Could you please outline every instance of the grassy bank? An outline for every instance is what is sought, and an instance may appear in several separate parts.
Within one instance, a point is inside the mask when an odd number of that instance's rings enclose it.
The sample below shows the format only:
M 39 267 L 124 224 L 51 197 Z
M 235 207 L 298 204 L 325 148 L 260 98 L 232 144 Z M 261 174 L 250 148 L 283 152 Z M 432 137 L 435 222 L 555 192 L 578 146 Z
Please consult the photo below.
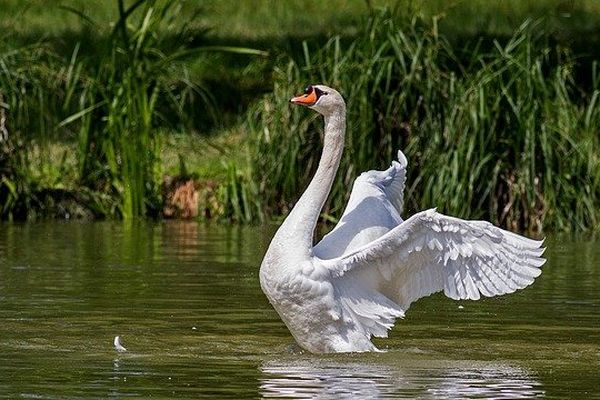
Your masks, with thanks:
M 351 181 L 362 169 L 383 168 L 401 147 L 411 160 L 407 205 L 410 212 L 432 206 L 461 217 L 484 218 L 514 229 L 586 230 L 600 226 L 600 196 L 598 75 L 600 7 L 595 1 L 455 1 L 335 1 L 335 7 L 314 1 L 229 1 L 181 2 L 143 1 L 129 13 L 127 8 L 136 3 L 69 0 L 54 8 L 39 0 L 26 3 L 4 0 L 4 40 L 1 50 L 0 85 L 10 140 L 2 142 L 0 198 L 3 218 L 25 219 L 41 215 L 62 215 L 55 206 L 77 209 L 74 215 L 132 218 L 139 215 L 159 215 L 164 197 L 160 187 L 164 174 L 194 177 L 209 193 L 199 196 L 210 217 L 247 222 L 276 218 L 287 211 L 309 181 L 319 156 L 321 120 L 305 110 L 289 109 L 286 99 L 308 83 L 322 82 L 340 88 L 349 102 L 349 138 L 341 174 L 324 213 L 327 220 L 341 213 Z
M 162 205 L 160 195 L 161 173 L 160 153 L 165 130 L 193 129 L 195 122 L 215 113 L 210 92 L 190 78 L 190 59 L 205 51 L 261 55 L 258 51 L 236 47 L 194 45 L 193 41 L 199 33 L 179 15 L 184 11 L 173 2 L 147 0 L 128 4 L 120 0 L 113 3 L 118 13 L 115 23 L 104 25 L 72 7 L 64 8 L 63 12 L 74 15 L 86 24 L 67 59 L 46 41 L 28 45 L 8 44 L 0 55 L 3 71 L 0 81 L 0 93 L 4 93 L 4 111 L 8 116 L 5 128 L 7 132 L 3 154 L 7 161 L 0 188 L 0 199 L 4 205 L 2 215 L 7 218 L 26 219 L 45 211 L 47 193 L 56 193 L 88 208 L 88 214 L 99 216 L 117 216 L 125 219 L 159 215 Z M 65 147 L 64 155 L 55 170 L 62 170 L 71 160 L 67 150 L 76 150 L 74 178 L 71 182 L 62 181 L 50 191 L 37 179 L 33 158 L 57 148 Z M 71 184 L 76 194 L 65 191 L 65 184 Z M 81 191 L 95 195 L 84 199 L 79 196 Z
M 407 207 L 409 212 L 436 206 L 442 211 L 465 218 L 487 219 L 512 229 L 588 229 L 598 226 L 600 215 L 600 145 L 598 136 L 600 124 L 600 71 L 596 63 L 590 66 L 591 85 L 585 89 L 577 85 L 573 69 L 575 61 L 569 51 L 550 44 L 535 22 L 525 22 L 506 43 L 495 42 L 489 51 L 480 51 L 481 42 L 475 41 L 464 48 L 455 47 L 431 25 L 417 19 L 407 22 L 387 11 L 374 17 L 355 41 L 345 45 L 337 38 L 315 51 L 308 50 L 303 60 L 290 62 L 277 71 L 274 93 L 267 97 L 248 122 L 253 138 L 250 163 L 253 173 L 248 183 L 264 203 L 261 208 L 277 214 L 289 209 L 314 172 L 320 154 L 322 119 L 304 110 L 281 107 L 282 101 L 304 82 L 322 81 L 342 89 L 349 104 L 349 128 L 346 151 L 340 167 L 341 177 L 335 184 L 325 214 L 340 215 L 352 181 L 359 172 L 374 167 L 385 168 L 399 148 L 404 149 L 410 161 Z

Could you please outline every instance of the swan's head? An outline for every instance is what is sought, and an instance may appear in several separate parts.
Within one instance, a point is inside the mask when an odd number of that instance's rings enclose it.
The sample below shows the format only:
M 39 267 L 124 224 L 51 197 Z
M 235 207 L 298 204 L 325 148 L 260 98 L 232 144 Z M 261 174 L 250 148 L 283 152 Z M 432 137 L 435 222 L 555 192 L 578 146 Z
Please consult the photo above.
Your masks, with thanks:
M 290 102 L 308 107 L 318 112 L 323 115 L 330 115 L 336 112 L 345 111 L 345 103 L 343 98 L 339 92 L 329 87 L 322 85 L 308 85 L 303 94 L 292 98 Z

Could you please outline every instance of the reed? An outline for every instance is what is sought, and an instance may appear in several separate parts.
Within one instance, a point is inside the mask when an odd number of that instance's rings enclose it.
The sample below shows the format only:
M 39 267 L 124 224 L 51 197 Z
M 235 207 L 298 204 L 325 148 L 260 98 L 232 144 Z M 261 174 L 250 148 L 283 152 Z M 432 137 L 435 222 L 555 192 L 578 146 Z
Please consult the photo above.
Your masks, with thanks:
M 11 169 L 5 167 L 4 181 L 18 183 L 5 185 L 6 198 L 1 198 L 6 219 L 18 208 L 19 219 L 30 218 L 42 205 L 36 204 L 36 190 L 70 187 L 73 191 L 90 193 L 92 199 L 112 198 L 109 208 L 95 204 L 88 205 L 102 216 L 115 216 L 129 219 L 140 216 L 157 215 L 161 207 L 159 187 L 162 178 L 160 168 L 160 130 L 190 128 L 192 121 L 187 112 L 194 108 L 193 116 L 200 114 L 214 115 L 208 93 L 190 78 L 187 61 L 203 50 L 254 53 L 251 49 L 225 47 L 199 48 L 187 47 L 194 32 L 190 31 L 188 19 L 194 16 L 180 17 L 180 4 L 159 0 L 139 0 L 126 7 L 124 0 L 117 0 L 118 18 L 110 29 L 75 9 L 68 8 L 62 12 L 74 14 L 82 19 L 89 32 L 81 36 L 85 43 L 77 42 L 69 58 L 62 57 L 47 44 L 0 48 L 0 91 L 4 96 L 14 142 L 22 143 L 23 152 L 4 152 Z M 67 143 L 67 148 L 72 148 L 71 142 L 77 143 L 77 172 L 71 182 L 44 182 L 37 170 L 62 167 L 50 161 L 49 153 L 56 143 Z M 83 54 L 81 47 L 87 47 L 87 53 Z
M 260 102 L 255 102 L 256 91 L 222 94 L 221 104 L 241 112 L 253 101 L 241 131 L 248 132 L 247 160 L 239 162 L 246 149 L 237 150 L 221 165 L 214 215 L 240 222 L 260 221 L 285 214 L 303 191 L 316 168 L 321 149 L 322 121 L 316 114 L 288 106 L 287 99 L 308 83 L 322 82 L 341 89 L 349 104 L 347 149 L 323 219 L 333 221 L 341 214 L 353 179 L 363 170 L 386 167 L 400 147 L 406 152 L 410 163 L 406 205 L 408 213 L 434 206 L 445 212 L 468 218 L 485 218 L 510 228 L 524 230 L 582 230 L 600 227 L 599 97 L 600 83 L 598 62 L 590 63 L 594 53 L 574 54 L 555 41 L 549 30 L 565 26 L 567 20 L 550 19 L 561 24 L 526 22 L 510 36 L 504 36 L 514 25 L 514 17 L 488 34 L 502 34 L 481 39 L 472 33 L 481 21 L 462 26 L 463 18 L 440 19 L 438 10 L 445 2 L 433 2 L 419 11 L 414 2 L 397 2 L 397 11 L 371 9 L 369 18 L 362 2 L 340 23 L 342 35 L 325 42 L 328 28 L 338 15 L 323 15 L 318 32 L 299 47 L 294 35 L 283 34 L 278 17 L 261 26 L 263 18 L 245 18 L 263 14 L 295 19 L 294 8 L 305 7 L 304 2 L 271 10 L 271 2 L 259 2 L 262 12 L 252 14 L 254 7 L 226 1 L 222 3 L 239 12 L 232 31 L 278 50 L 288 47 L 290 54 L 247 66 L 225 66 L 222 72 L 199 55 L 215 50 L 249 54 L 265 54 L 253 50 L 218 46 L 203 46 L 202 30 L 192 14 L 183 17 L 180 11 L 193 6 L 162 0 L 115 1 L 106 16 L 117 16 L 112 25 L 83 12 L 89 2 L 77 1 L 59 11 L 83 23 L 80 33 L 69 35 L 53 24 L 64 40 L 24 45 L 27 29 L 14 29 L 14 38 L 3 32 L 0 55 L 0 106 L 10 140 L 0 142 L 0 218 L 25 218 L 44 207 L 44 192 L 65 190 L 80 194 L 96 216 L 116 216 L 128 219 L 156 214 L 160 208 L 161 145 L 165 132 L 196 130 L 200 121 L 221 116 L 195 69 L 201 64 L 215 76 L 226 76 L 255 68 L 262 81 L 244 84 L 250 87 L 274 87 Z M 477 16 L 489 3 L 479 1 L 448 10 L 450 16 L 470 7 Z M 589 13 L 576 13 L 594 22 L 593 2 L 585 3 Z M 211 5 L 201 19 L 211 18 L 222 2 Z M 410 17 L 400 14 L 401 5 L 410 3 Z M 213 44 L 228 39 L 225 27 Z M 264 72 L 273 61 L 273 74 L 264 80 Z M 572 32 L 587 32 L 584 23 Z M 527 13 L 526 7 L 518 12 L 519 18 Z M 107 11 L 109 2 L 97 6 Z M 484 19 L 495 13 L 491 7 Z M 364 23 L 355 23 L 364 14 Z
M 241 54 L 260 55 L 264 52 L 247 48 L 226 46 L 187 46 L 195 40 L 197 32 L 190 28 L 194 15 L 181 16 L 181 4 L 162 0 L 139 0 L 126 7 L 124 0 L 117 0 L 119 17 L 99 57 L 89 57 L 82 62 L 88 75 L 76 82 L 80 86 L 79 111 L 64 120 L 60 127 L 78 121 L 80 125 L 79 133 L 80 175 L 83 184 L 99 192 L 112 194 L 119 198 L 116 214 L 125 219 L 143 216 L 157 216 L 162 208 L 159 188 L 162 180 L 160 159 L 161 135 L 165 127 L 190 130 L 195 121 L 187 115 L 209 114 L 209 118 L 216 118 L 210 94 L 197 82 L 190 79 L 188 60 L 208 51 L 215 51 Z
M 22 219 L 26 217 L 29 209 L 35 208 L 38 202 L 35 194 L 39 185 L 39 175 L 43 173 L 43 169 L 31 159 L 30 149 L 35 142 L 42 148 L 46 148 L 43 144 L 53 139 L 53 127 L 56 122 L 55 115 L 60 106 L 55 103 L 51 93 L 56 93 L 57 85 L 50 65 L 55 65 L 56 59 L 44 45 L 34 45 L 13 49 L 0 44 L 0 215 L 1 219 Z M 41 151 L 42 158 L 47 154 Z
M 227 164 L 227 178 L 222 182 L 217 191 L 218 209 L 213 210 L 213 214 L 223 220 L 237 222 L 247 224 L 264 221 L 264 211 L 262 208 L 263 204 L 260 200 L 256 186 L 251 183 L 252 177 L 248 175 L 248 171 L 239 171 L 235 163 L 231 162 Z
M 600 124 L 599 85 L 597 64 L 590 66 L 589 76 L 595 77 L 587 87 L 578 84 L 574 73 L 575 57 L 562 48 L 550 45 L 539 24 L 528 20 L 505 42 L 473 42 L 464 48 L 453 45 L 438 32 L 436 18 L 429 22 L 414 18 L 410 20 L 386 10 L 372 16 L 356 39 L 346 45 L 337 37 L 318 50 L 309 50 L 306 45 L 303 59 L 290 60 L 274 72 L 274 88 L 248 118 L 248 129 L 251 133 L 250 167 L 253 185 L 269 214 L 285 213 L 306 186 L 316 167 L 320 155 L 322 120 L 312 112 L 287 106 L 287 99 L 306 84 L 320 82 L 342 89 L 348 104 L 348 128 L 346 149 L 337 179 L 324 212 L 324 217 L 339 216 L 346 202 L 352 180 L 363 170 L 386 167 L 398 149 L 403 149 L 409 160 L 409 170 L 406 207 L 408 213 L 434 206 L 443 212 L 466 218 L 487 219 L 511 229 L 540 231 L 544 229 L 583 230 L 600 226 L 600 146 L 598 135 Z
M 160 117 L 157 107 L 159 98 L 173 99 L 171 76 L 185 76 L 184 72 L 174 70 L 177 66 L 174 60 L 179 49 L 167 54 L 161 49 L 158 31 L 174 17 L 170 14 L 172 3 L 153 1 L 139 1 L 126 8 L 123 0 L 118 0 L 119 18 L 102 51 L 99 58 L 76 60 L 76 53 L 73 58 L 76 65 L 83 65 L 86 74 L 75 82 L 79 96 L 80 111 L 63 120 L 60 126 L 65 126 L 75 121 L 79 122 L 79 157 L 81 184 L 101 192 L 107 192 L 119 198 L 116 214 L 126 219 L 142 216 L 157 214 L 160 205 L 159 188 L 159 160 L 160 138 L 157 133 L 157 124 Z M 181 110 L 181 103 L 176 102 L 170 107 Z

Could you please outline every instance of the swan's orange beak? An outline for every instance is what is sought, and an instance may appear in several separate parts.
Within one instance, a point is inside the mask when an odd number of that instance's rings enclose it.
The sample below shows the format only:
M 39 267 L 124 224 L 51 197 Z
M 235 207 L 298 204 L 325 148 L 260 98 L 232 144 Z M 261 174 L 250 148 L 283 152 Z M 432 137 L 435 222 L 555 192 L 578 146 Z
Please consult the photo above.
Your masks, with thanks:
M 290 99 L 290 103 L 297 104 L 307 106 L 311 106 L 315 104 L 318 100 L 316 92 L 314 88 L 310 86 L 310 91 L 305 92 L 305 94 L 294 97 Z

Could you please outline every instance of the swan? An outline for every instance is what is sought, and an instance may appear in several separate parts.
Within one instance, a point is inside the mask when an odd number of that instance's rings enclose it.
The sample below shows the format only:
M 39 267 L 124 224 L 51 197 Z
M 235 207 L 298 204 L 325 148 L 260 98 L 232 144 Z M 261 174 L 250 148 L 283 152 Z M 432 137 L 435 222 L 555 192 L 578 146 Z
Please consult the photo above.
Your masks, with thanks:
M 539 274 L 544 263 L 542 243 L 499 228 L 486 221 L 464 220 L 444 215 L 433 209 L 419 212 L 404 221 L 401 217 L 407 162 L 402 151 L 386 171 L 366 171 L 355 180 L 346 209 L 335 228 L 313 246 L 314 229 L 335 177 L 343 150 L 346 125 L 346 108 L 344 100 L 338 91 L 323 85 L 309 85 L 303 94 L 292 98 L 291 103 L 307 107 L 323 115 L 325 125 L 323 150 L 316 173 L 307 188 L 273 237 L 262 262 L 259 274 L 261 288 L 299 345 L 307 351 L 314 353 L 379 351 L 371 341 L 371 337 L 385 337 L 397 318 L 403 318 L 412 302 L 441 290 L 450 299 L 476 299 L 510 293 L 530 285 Z

